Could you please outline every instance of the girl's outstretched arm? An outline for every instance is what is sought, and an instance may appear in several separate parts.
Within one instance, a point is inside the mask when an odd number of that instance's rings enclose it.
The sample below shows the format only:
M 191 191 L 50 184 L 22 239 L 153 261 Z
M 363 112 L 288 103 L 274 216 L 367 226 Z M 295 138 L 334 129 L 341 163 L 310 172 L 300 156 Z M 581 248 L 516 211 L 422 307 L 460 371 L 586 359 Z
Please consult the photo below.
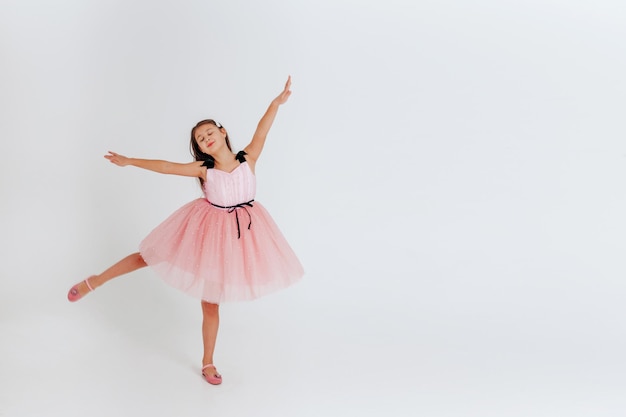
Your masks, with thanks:
M 256 161 L 258 158 L 264 146 L 267 135 L 272 125 L 278 110 L 279 106 L 285 103 L 291 94 L 290 85 L 291 87 L 291 77 L 289 76 L 283 91 L 272 101 L 267 110 L 259 122 L 257 128 L 249 145 L 244 149 L 250 158 Z
M 122 167 L 129 165 L 156 172 L 166 174 L 195 177 L 204 177 L 206 174 L 206 167 L 202 167 L 203 161 L 196 161 L 189 163 L 177 163 L 161 160 L 140 159 L 136 158 L 129 158 L 114 152 L 110 151 L 104 157 L 114 164 Z

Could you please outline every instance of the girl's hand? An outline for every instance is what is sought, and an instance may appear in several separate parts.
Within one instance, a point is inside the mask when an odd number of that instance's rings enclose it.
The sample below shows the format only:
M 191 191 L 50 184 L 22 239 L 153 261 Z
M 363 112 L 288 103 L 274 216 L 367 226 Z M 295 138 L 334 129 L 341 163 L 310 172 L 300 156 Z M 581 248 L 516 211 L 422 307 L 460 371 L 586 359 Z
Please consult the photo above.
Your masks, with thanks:
M 273 102 L 279 105 L 281 105 L 285 103 L 288 99 L 291 94 L 290 85 L 291 87 L 291 76 L 289 76 L 284 89 L 279 96 L 274 99 Z
M 109 151 L 108 155 L 103 156 L 110 161 L 110 162 L 119 166 L 124 166 L 129 165 L 131 159 L 124 156 L 111 151 Z

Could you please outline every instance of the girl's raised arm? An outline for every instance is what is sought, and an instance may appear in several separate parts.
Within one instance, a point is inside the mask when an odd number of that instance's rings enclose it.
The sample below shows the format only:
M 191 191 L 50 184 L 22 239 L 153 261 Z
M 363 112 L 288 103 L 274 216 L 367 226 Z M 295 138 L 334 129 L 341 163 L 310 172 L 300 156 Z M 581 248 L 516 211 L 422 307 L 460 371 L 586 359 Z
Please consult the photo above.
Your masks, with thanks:
M 193 177 L 204 177 L 206 172 L 206 167 L 203 167 L 203 161 L 196 161 L 189 163 L 177 163 L 161 160 L 140 159 L 136 158 L 129 158 L 120 154 L 110 151 L 104 157 L 114 164 L 122 167 L 129 165 L 148 170 L 164 174 L 168 174 Z
M 283 91 L 272 101 L 267 110 L 259 122 L 259 123 L 251 141 L 244 149 L 250 158 L 256 161 L 258 158 L 264 146 L 267 135 L 272 125 L 278 110 L 279 106 L 285 103 L 291 94 L 290 85 L 291 87 L 291 77 L 289 76 Z

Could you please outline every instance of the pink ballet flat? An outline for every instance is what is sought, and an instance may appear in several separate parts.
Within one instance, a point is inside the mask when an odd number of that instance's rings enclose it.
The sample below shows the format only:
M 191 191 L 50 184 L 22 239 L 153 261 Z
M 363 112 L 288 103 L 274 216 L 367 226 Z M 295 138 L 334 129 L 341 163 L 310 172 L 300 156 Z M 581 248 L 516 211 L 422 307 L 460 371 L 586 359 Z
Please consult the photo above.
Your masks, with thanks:
M 73 286 L 69 291 L 67 296 L 69 301 L 73 302 L 77 301 L 90 292 L 94 291 L 95 290 L 91 287 L 88 278 Z M 89 292 L 81 295 L 78 290 L 78 286 L 83 282 L 84 282 L 88 288 Z
M 222 383 L 222 377 L 217 371 L 214 365 L 212 364 L 208 364 L 202 367 L 202 374 L 204 378 L 205 378 L 207 382 L 213 385 L 218 385 Z M 213 372 L 208 373 L 204 370 L 208 368 L 213 368 Z

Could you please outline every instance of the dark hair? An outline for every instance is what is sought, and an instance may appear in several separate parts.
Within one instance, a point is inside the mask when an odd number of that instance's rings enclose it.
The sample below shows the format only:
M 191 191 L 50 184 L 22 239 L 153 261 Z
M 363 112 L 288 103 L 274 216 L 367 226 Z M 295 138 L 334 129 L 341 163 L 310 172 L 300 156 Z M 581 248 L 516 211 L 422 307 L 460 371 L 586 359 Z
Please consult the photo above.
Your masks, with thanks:
M 214 159 L 212 156 L 205 153 L 201 151 L 199 147 L 195 138 L 195 130 L 202 125 L 211 124 L 221 129 L 223 129 L 222 125 L 212 119 L 206 119 L 198 122 L 191 130 L 190 149 L 192 155 L 196 161 L 209 161 L 210 167 L 212 167 L 214 163 Z M 229 138 L 227 133 L 225 139 L 228 148 L 232 153 L 232 149 Z M 199 176 L 199 181 L 202 188 L 204 185 L 204 180 Z

